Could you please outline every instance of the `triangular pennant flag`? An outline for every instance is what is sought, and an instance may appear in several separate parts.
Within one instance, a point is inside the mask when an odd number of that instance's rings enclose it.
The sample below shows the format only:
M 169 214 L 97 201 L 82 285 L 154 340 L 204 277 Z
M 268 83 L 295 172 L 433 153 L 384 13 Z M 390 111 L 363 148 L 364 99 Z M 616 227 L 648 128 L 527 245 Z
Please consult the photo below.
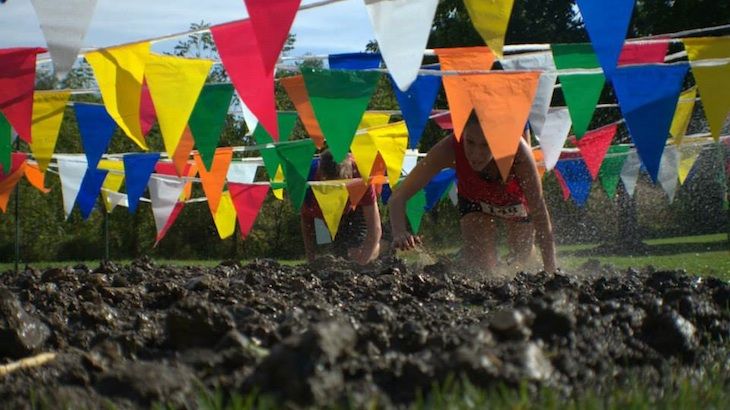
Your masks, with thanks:
M 678 176 L 680 184 L 684 184 L 698 157 L 703 150 L 703 146 L 700 144 L 694 144 L 690 145 L 684 145 L 679 147 L 680 159 L 678 169 Z
M 406 91 L 402 91 L 395 86 L 393 88 L 397 100 L 400 107 L 403 118 L 407 125 L 409 134 L 409 139 L 408 148 L 416 149 L 424 131 L 437 96 L 441 87 L 441 76 L 419 75 L 416 79 Z
M 97 0 L 69 0 L 65 1 L 49 0 L 31 0 L 46 40 L 53 64 L 55 76 L 60 80 L 66 77 L 76 60 L 96 6 Z
M 198 168 L 194 161 L 188 161 L 180 174 L 178 172 L 177 165 L 166 162 L 158 162 L 155 168 L 155 173 L 171 176 L 184 176 L 188 177 L 187 181 L 180 196 L 180 201 L 185 201 L 189 199 L 192 193 L 192 188 L 193 180 L 192 178 L 196 176 L 198 172 Z
M 241 237 L 245 239 L 248 235 L 257 217 L 269 190 L 269 186 L 258 184 L 242 184 L 229 182 L 228 186 L 232 200 L 234 205 L 241 234 Z
M 25 168 L 24 175 L 27 181 L 34 187 L 40 191 L 45 194 L 51 192 L 51 189 L 45 187 L 45 173 L 41 172 L 37 164 L 26 164 Z
M 582 137 L 588 128 L 605 83 L 605 78 L 602 73 L 590 74 L 559 75 L 562 91 L 571 116 L 573 131 L 578 138 Z M 555 64 L 558 70 L 577 69 L 591 69 L 599 66 L 596 56 L 590 44 L 553 44 L 551 47 Z
M 530 127 L 539 139 L 542 134 L 550 106 L 557 77 L 555 70 L 555 65 L 551 53 L 542 53 L 540 54 L 529 54 L 505 59 L 501 60 L 501 64 L 504 70 L 508 71 L 519 70 L 528 70 L 543 71 L 540 77 L 535 97 L 531 108 L 529 117 Z
M 102 186 L 102 196 L 104 200 L 104 204 L 107 212 L 111 213 L 116 206 L 120 204 L 123 194 L 119 194 L 124 178 L 124 161 L 101 160 L 96 168 L 110 171 L 107 175 Z M 126 196 L 124 196 L 123 200 L 126 200 Z
M 640 168 L 641 170 L 641 161 L 638 154 L 634 149 L 628 154 L 621 171 L 620 177 L 629 196 L 633 196 L 637 184 Z
M 678 185 L 678 169 L 680 158 L 680 154 L 675 146 L 667 146 L 663 153 L 659 169 L 658 180 L 663 189 L 668 195 L 670 204 L 673 202 Z
M 275 198 L 281 201 L 284 199 L 284 188 L 283 190 L 284 182 L 284 174 L 281 164 L 277 169 L 274 177 L 271 183 L 272 192 Z
M 577 159 L 559 160 L 555 167 L 560 173 L 570 191 L 571 196 L 578 207 L 584 207 L 589 196 L 593 180 L 584 160 L 579 158 Z
M 478 0 L 463 0 L 474 27 L 494 53 L 501 60 L 507 28 L 511 16 L 514 0 L 492 0 L 487 2 Z
M 251 111 L 241 99 L 236 91 L 236 98 L 238 99 L 240 108 L 241 108 L 241 113 L 245 122 L 247 131 L 246 135 L 251 135 L 257 127 L 259 122 L 255 115 Z
M 295 107 L 298 113 L 304 127 L 309 136 L 315 143 L 318 149 L 324 148 L 324 136 L 314 113 L 304 81 L 302 74 L 297 76 L 285 77 L 279 80 L 280 84 L 284 87 L 288 95 Z
M 568 201 L 569 198 L 570 200 L 570 190 L 567 185 L 564 178 L 562 176 L 557 168 L 553 168 L 553 174 L 558 182 L 561 189 L 562 196 L 564 201 Z
M 639 42 L 635 43 L 625 43 L 619 57 L 618 66 L 640 64 L 663 63 L 669 47 L 669 39 L 652 39 L 652 42 L 643 43 Z
M 116 124 L 113 119 L 109 116 L 103 105 L 78 103 L 74 103 L 74 108 L 82 144 L 90 168 L 95 169 L 102 156 L 106 151 L 113 135 L 116 129 Z
M 454 129 L 450 113 L 446 111 L 445 113 L 441 113 L 434 116 L 433 117 L 434 122 L 443 130 L 452 130 Z
M 172 157 L 172 160 L 178 176 L 182 176 L 186 174 L 185 170 L 190 165 L 189 158 L 194 146 L 194 139 L 188 126 L 183 132 L 182 136 Z
M 579 148 L 582 156 L 591 174 L 594 181 L 597 178 L 602 162 L 617 131 L 617 124 L 611 124 L 584 134 L 584 137 L 576 142 L 577 147 Z
M 349 196 L 349 202 L 352 209 L 355 209 L 364 195 L 367 191 L 370 185 L 364 184 L 362 180 L 356 180 L 349 181 L 346 185 Z
M 368 132 L 384 161 L 386 165 L 389 179 L 391 187 L 395 187 L 400 177 L 408 141 L 408 131 L 404 122 L 398 122 L 390 125 L 372 129 Z
M 358 131 L 366 131 L 370 128 L 379 127 L 388 124 L 391 116 L 389 113 L 365 112 L 362 117 L 358 126 Z
M 230 189 L 235 202 L 235 194 L 230 187 L 230 183 L 250 184 L 254 182 L 259 165 L 258 163 L 234 162 L 229 165 L 227 176 L 227 180 L 229 183 L 229 191 Z
M 709 123 L 713 138 L 718 140 L 730 110 L 730 65 L 726 61 L 724 64 L 707 66 L 692 66 L 692 72 L 698 86 L 705 113 Z M 710 59 L 725 59 L 730 58 L 730 36 L 723 37 L 689 38 L 682 39 L 690 61 L 695 62 Z
M 605 192 L 609 199 L 615 198 L 618 183 L 620 178 L 620 174 L 628 155 L 630 148 L 625 145 L 617 145 L 609 147 L 608 154 L 604 159 L 599 172 L 600 180 Z
M 567 108 L 560 107 L 558 108 L 552 108 L 548 111 L 547 118 L 542 131 L 539 137 L 540 147 L 544 156 L 545 169 L 548 171 L 553 169 L 559 158 L 572 124 L 569 112 Z
M 627 33 L 634 6 L 635 0 L 613 0 L 609 2 L 589 0 L 576 0 L 581 15 L 595 52 L 606 77 L 610 80 L 617 66 Z
M 12 156 L 10 169 L 6 172 L 0 173 L 0 208 L 4 214 L 6 211 L 9 198 L 15 187 L 24 174 L 24 171 L 27 165 L 27 155 L 23 153 L 13 153 Z
M 67 103 L 70 96 L 70 91 L 39 91 L 34 94 L 33 117 L 31 132 L 33 139 L 30 145 L 31 150 L 40 168 L 44 173 L 50 162 L 54 152 L 60 129 Z
M 232 160 L 233 150 L 230 146 L 216 149 L 212 166 L 210 170 L 206 170 L 199 154 L 196 153 L 194 157 L 200 177 L 203 189 L 208 200 L 208 204 L 212 215 L 216 215 L 220 200 L 226 180 L 227 171 Z
M 144 80 L 141 91 L 140 112 L 140 119 L 142 135 L 147 136 L 151 130 L 157 118 L 156 113 L 150 92 L 146 82 Z
M 502 176 L 503 180 L 507 181 L 516 154 L 536 91 L 540 75 L 537 71 L 523 73 L 497 73 L 479 76 L 478 83 L 473 84 L 470 91 L 475 109 L 484 135 Z
M 465 48 L 448 48 L 435 50 L 438 57 L 442 71 L 471 70 L 490 70 L 494 62 L 494 55 L 488 47 L 467 47 Z M 473 107 L 469 92 L 469 83 L 465 82 L 466 77 L 455 75 L 448 75 L 443 77 L 443 83 L 450 111 L 452 127 L 456 138 L 460 139 L 466 122 L 472 111 Z
M 41 48 L 10 48 L 0 50 L 0 111 L 18 134 L 21 139 L 29 143 L 31 142 L 31 126 L 33 106 L 33 98 L 36 75 L 36 55 L 46 50 Z
M 378 152 L 377 146 L 371 134 L 366 132 L 356 134 L 350 148 L 359 173 L 365 184 L 369 181 Z M 360 127 L 365 129 L 370 128 L 369 124 L 374 124 L 373 127 L 387 123 L 389 117 L 384 119 L 382 113 L 378 118 L 377 114 L 371 113 L 366 113 L 361 122 Z
M 454 181 L 456 176 L 455 170 L 449 168 L 441 171 L 428 183 L 424 189 L 426 197 L 425 211 L 430 211 L 444 196 Z
M 536 164 L 536 166 L 540 179 L 542 179 L 546 171 L 545 164 L 544 154 L 540 147 L 532 149 L 532 154 Z
M 426 201 L 426 194 L 424 190 L 420 190 L 406 202 L 406 215 L 410 225 L 413 234 L 417 234 L 420 229 L 422 218 L 425 213 Z
M 261 56 L 263 67 L 267 72 L 273 72 L 274 69 L 288 36 L 293 22 L 302 0 L 245 0 L 245 2 Z
M 650 176 L 656 182 L 659 169 L 659 165 L 683 82 L 689 67 L 685 64 L 670 66 L 638 66 L 624 67 L 615 71 L 613 85 L 631 137 Z
M 364 52 L 360 52 L 356 53 L 330 54 L 328 57 L 329 69 L 336 70 L 363 70 L 379 68 L 382 60 L 380 53 Z
M 308 186 L 307 181 L 313 155 L 316 149 L 313 142 L 307 139 L 279 145 L 276 148 L 278 154 L 282 161 L 282 167 L 286 183 L 287 191 L 292 202 L 297 210 L 300 209 L 306 195 Z
M 259 51 L 259 47 L 251 20 L 245 20 L 236 22 L 213 26 L 211 32 L 223 64 L 242 101 L 273 137 L 278 141 L 279 134 L 277 126 L 274 92 L 273 67 L 266 71 L 265 64 Z M 247 122 L 250 128 L 253 125 Z
M 145 76 L 155 108 L 166 151 L 169 156 L 173 156 L 195 106 L 212 64 L 210 60 L 184 58 L 180 57 L 154 54 L 149 57 L 145 71 Z
M 230 237 L 235 233 L 236 217 L 236 211 L 229 191 L 225 191 L 220 196 L 219 204 L 213 217 L 220 239 L 226 239 Z
M 458 192 L 457 181 L 455 180 L 450 189 L 448 194 L 449 198 L 454 206 L 458 206 Z
M 104 49 L 88 53 L 84 57 L 92 67 L 106 108 L 110 115 L 125 133 L 130 138 L 142 149 L 148 149 L 143 134 L 140 121 L 142 84 L 144 79 L 145 67 L 150 51 L 150 43 L 146 42 L 121 47 Z
M 404 175 L 408 175 L 413 169 L 416 165 L 418 160 L 419 154 L 418 150 L 410 150 L 410 149 L 406 151 L 405 157 L 403 162 L 402 173 Z
M 73 209 L 83 179 L 87 169 L 87 165 L 86 158 L 81 156 L 59 156 L 58 161 L 58 169 L 61 185 L 65 217 L 67 220 Z
M 156 237 L 161 239 L 161 235 L 178 203 L 180 197 L 185 185 L 185 181 L 179 178 L 171 177 L 151 177 L 148 184 L 153 214 L 157 233 Z
M 80 186 L 75 202 L 79 207 L 83 219 L 87 221 L 97 202 L 97 198 L 100 192 L 103 183 L 107 175 L 108 171 L 104 170 L 99 170 L 95 168 L 87 168 Z
M 290 112 L 279 112 L 277 115 L 278 123 L 278 127 L 280 131 L 280 141 L 284 142 L 289 140 L 296 124 L 297 114 Z M 270 179 L 273 179 L 281 163 L 278 155 L 274 147 L 260 149 L 259 151 L 262 157 L 266 169 Z M 253 136 L 258 144 L 268 144 L 273 142 L 271 135 L 259 124 L 254 131 Z
M 206 170 L 210 168 L 228 112 L 233 94 L 233 86 L 230 84 L 208 84 L 202 89 L 189 120 L 189 127 L 195 142 L 196 147 L 203 160 Z
M 697 87 L 695 86 L 681 93 L 677 104 L 670 129 L 670 133 L 674 140 L 674 143 L 679 146 L 681 144 L 689 126 L 694 109 L 697 95 Z
M 400 90 L 407 91 L 418 75 L 438 4 L 438 0 L 366 0 L 365 3 L 380 51 L 391 75 Z
M 373 71 L 341 71 L 307 69 L 303 68 L 302 72 L 314 111 L 333 157 L 336 162 L 341 162 L 346 158 L 359 123 L 369 103 L 381 73 Z
M 328 228 L 331 238 L 335 238 L 339 227 L 341 218 L 348 201 L 349 194 L 345 183 L 341 182 L 328 181 L 326 184 L 319 183 L 311 184 L 311 188 L 322 212 L 322 214 Z
M 128 209 L 129 213 L 135 213 L 140 198 L 144 192 L 156 164 L 160 157 L 160 153 L 135 153 L 131 154 L 125 154 L 123 157 L 126 184 L 126 188 L 128 200 Z
M 172 211 L 168 217 L 166 222 L 164 226 L 157 234 L 156 239 L 155 246 L 165 237 L 167 233 L 174 223 L 182 211 L 184 207 L 185 203 L 183 202 L 177 202 L 174 207 Z
M 9 173 L 11 168 L 12 140 L 12 133 L 10 124 L 4 116 L 0 113 L 0 172 Z

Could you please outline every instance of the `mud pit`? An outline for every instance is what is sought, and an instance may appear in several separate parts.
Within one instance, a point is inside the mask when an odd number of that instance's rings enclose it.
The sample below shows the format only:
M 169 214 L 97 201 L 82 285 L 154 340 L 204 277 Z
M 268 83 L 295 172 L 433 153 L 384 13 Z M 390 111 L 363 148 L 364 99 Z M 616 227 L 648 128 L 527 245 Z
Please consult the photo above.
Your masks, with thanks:
M 566 394 L 603 385 L 632 376 L 657 385 L 672 372 L 699 370 L 719 360 L 727 364 L 730 329 L 730 285 L 724 281 L 690 276 L 683 272 L 613 271 L 596 267 L 592 274 L 574 275 L 520 274 L 510 280 L 490 281 L 462 276 L 443 263 L 411 271 L 397 260 L 358 273 L 343 262 L 323 259 L 313 266 L 287 267 L 265 260 L 242 266 L 228 261 L 214 268 L 172 268 L 141 260 L 124 267 L 109 263 L 94 269 L 81 266 L 40 271 L 29 268 L 17 275 L 9 272 L 0 276 L 0 364 L 48 350 L 59 353 L 52 363 L 7 374 L 0 384 L 0 402 L 9 408 L 29 408 L 32 395 L 56 405 L 96 408 L 111 401 L 119 408 L 147 407 L 159 401 L 182 407 L 193 407 L 202 387 L 244 394 L 254 388 L 294 405 L 321 405 L 347 400 L 356 407 L 376 398 L 385 407 L 406 405 L 449 374 L 463 375 L 478 386 L 530 384 L 551 386 Z

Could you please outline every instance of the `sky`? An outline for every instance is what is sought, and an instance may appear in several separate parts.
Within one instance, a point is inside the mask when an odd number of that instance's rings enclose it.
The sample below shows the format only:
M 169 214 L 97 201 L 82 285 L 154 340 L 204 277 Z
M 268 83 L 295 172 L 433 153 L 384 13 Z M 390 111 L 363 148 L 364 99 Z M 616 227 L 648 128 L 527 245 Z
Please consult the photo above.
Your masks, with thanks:
M 104 47 L 187 31 L 191 23 L 196 23 L 203 20 L 214 25 L 247 17 L 247 12 L 243 0 L 99 0 L 85 39 L 85 47 Z M 300 11 L 297 15 L 291 31 L 296 34 L 295 48 L 290 54 L 295 56 L 309 53 L 317 55 L 336 53 L 364 51 L 366 45 L 374 36 L 363 0 L 345 0 L 317 8 Z M 24 46 L 45 46 L 45 41 L 30 0 L 9 0 L 0 6 L 0 48 Z M 169 51 L 179 40 L 170 40 L 153 46 L 153 51 Z M 302 4 L 313 4 L 314 0 L 303 0 Z

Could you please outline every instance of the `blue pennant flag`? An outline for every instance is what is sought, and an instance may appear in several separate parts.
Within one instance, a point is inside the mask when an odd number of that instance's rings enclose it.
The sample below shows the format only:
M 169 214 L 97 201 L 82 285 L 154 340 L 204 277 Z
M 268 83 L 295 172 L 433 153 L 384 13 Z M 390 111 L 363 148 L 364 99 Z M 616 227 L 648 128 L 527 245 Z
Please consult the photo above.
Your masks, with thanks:
M 74 107 L 83 146 L 87 159 L 89 168 L 94 170 L 102 156 L 106 151 L 113 135 L 116 129 L 116 123 L 107 112 L 103 105 L 93 104 L 75 103 Z
M 397 100 L 408 129 L 409 137 L 409 142 L 408 147 L 412 149 L 416 148 L 425 128 L 435 101 L 440 90 L 442 81 L 440 76 L 419 75 L 414 82 L 406 92 L 401 91 L 397 86 L 391 76 L 391 83 Z
M 580 207 L 584 207 L 590 194 L 593 180 L 585 162 L 582 158 L 570 158 L 572 159 L 559 160 L 555 167 L 563 178 L 570 191 L 571 196 L 576 204 Z
M 382 185 L 382 187 L 380 197 L 383 204 L 383 205 L 387 205 L 387 204 L 392 193 L 392 191 L 389 184 L 388 185 L 387 183 Z
M 108 170 L 99 170 L 95 168 L 87 168 L 78 192 L 76 199 L 76 203 L 79 207 L 83 219 L 87 221 L 97 202 L 97 198 L 101 190 L 104 181 L 108 173 Z
M 329 64 L 329 68 L 333 70 L 337 69 L 342 70 L 357 70 L 374 69 L 379 68 L 382 60 L 380 53 L 344 53 L 342 54 L 332 54 L 328 56 Z
M 441 171 L 429 182 L 425 188 L 426 198 L 426 203 L 425 210 L 430 211 L 447 193 L 456 176 L 456 173 L 454 169 L 449 168 Z
M 160 153 L 135 153 L 124 155 L 123 160 L 124 164 L 126 189 L 128 198 L 129 212 L 133 213 L 135 212 L 140 198 L 144 192 L 154 168 L 160 157 Z
M 613 0 L 609 1 L 593 0 L 577 0 L 577 4 L 581 14 L 595 52 L 608 81 L 612 81 L 624 43 L 634 7 L 635 0 Z
M 683 82 L 690 67 L 686 64 L 669 66 L 651 65 L 624 67 L 617 70 L 614 75 L 614 87 L 620 107 L 630 134 L 641 159 L 653 181 L 656 182 L 663 152 L 669 132 Z

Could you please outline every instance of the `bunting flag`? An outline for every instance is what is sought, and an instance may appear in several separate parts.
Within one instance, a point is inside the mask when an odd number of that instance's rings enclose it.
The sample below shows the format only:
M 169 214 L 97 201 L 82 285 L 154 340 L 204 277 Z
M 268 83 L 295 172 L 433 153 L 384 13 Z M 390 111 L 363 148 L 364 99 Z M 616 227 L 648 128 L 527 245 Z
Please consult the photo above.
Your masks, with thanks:
M 149 88 L 145 80 L 143 82 L 141 93 L 140 110 L 140 119 L 142 135 L 147 136 L 151 130 L 157 118 Z
M 471 20 L 475 28 L 485 42 L 494 52 L 498 59 L 502 59 L 502 55 L 507 27 L 511 16 L 514 0 L 492 0 L 487 2 L 478 0 L 463 0 Z
M 57 157 L 58 171 L 61 184 L 65 218 L 68 219 L 72 211 L 82 183 L 85 174 L 87 169 L 87 163 L 85 157 L 76 155 L 61 155 Z
M 673 202 L 678 185 L 678 168 L 680 160 L 680 154 L 676 147 L 671 145 L 666 147 L 662 156 L 659 170 L 658 179 L 661 186 L 668 196 L 670 205 Z
M 388 204 L 389 199 L 392 192 L 389 185 L 386 183 L 381 186 L 381 189 L 380 198 L 384 206 Z
M 220 196 L 219 204 L 215 213 L 213 216 L 215 225 L 217 229 L 220 239 L 224 240 L 230 237 L 235 233 L 236 217 L 236 211 L 229 191 L 225 191 Z
M 48 46 L 49 52 L 53 63 L 55 76 L 60 80 L 66 77 L 76 60 L 96 6 L 97 0 L 69 0 L 65 1 L 49 0 L 31 0 Z
M 18 134 L 20 138 L 28 143 L 32 142 L 31 135 L 31 127 L 33 107 L 33 98 L 36 75 L 36 55 L 47 50 L 40 48 L 9 48 L 0 50 L 0 111 Z
M 12 160 L 12 132 L 10 124 L 4 116 L 0 113 L 0 172 L 10 173 L 10 171 Z
M 678 168 L 678 176 L 680 184 L 684 184 L 698 157 L 704 148 L 699 144 L 693 144 L 691 145 L 684 145 L 679 148 L 680 158 Z
M 26 179 L 33 187 L 37 189 L 41 192 L 45 194 L 50 193 L 51 189 L 45 187 L 45 173 L 41 172 L 37 164 L 26 164 L 25 168 L 24 175 Z
M 694 110 L 696 97 L 697 97 L 697 87 L 695 86 L 681 93 L 677 104 L 670 129 L 670 134 L 673 138 L 674 142 L 677 146 L 681 145 L 688 128 Z
M 298 114 L 290 112 L 277 112 L 278 126 L 280 133 L 280 141 L 284 142 L 288 141 L 295 127 Z M 274 147 L 260 149 L 259 151 L 270 179 L 273 179 L 281 163 L 278 155 Z M 253 136 L 258 144 L 268 144 L 273 142 L 273 139 L 260 124 L 254 131 Z
M 714 140 L 718 140 L 730 109 L 730 64 L 725 64 L 706 66 L 692 66 L 692 72 L 698 86 L 704 109 Z M 682 40 L 685 46 L 690 62 L 709 59 L 725 59 L 730 58 L 730 36 L 723 37 L 687 38 Z
M 391 115 L 387 113 L 365 112 L 362 117 L 358 126 L 358 131 L 366 131 L 370 128 L 374 128 L 383 126 L 389 123 Z
M 258 184 L 242 184 L 229 182 L 228 187 L 236 213 L 241 235 L 245 239 L 248 235 L 257 217 L 269 190 L 269 186 Z
M 374 163 L 379 151 L 371 134 L 366 132 L 355 136 L 351 146 L 352 155 L 357 167 L 359 173 L 365 184 L 369 180 L 372 173 Z
M 578 207 L 584 207 L 589 196 L 593 179 L 583 159 L 576 158 L 572 159 L 558 161 L 555 168 L 558 170 L 569 190 L 571 196 Z
M 172 157 L 172 160 L 179 177 L 187 174 L 184 172 L 190 164 L 189 159 L 190 154 L 193 150 L 194 144 L 194 139 L 189 127 L 186 127 L 182 135 L 175 151 Z
M 426 200 L 426 194 L 424 190 L 420 190 L 406 202 L 406 215 L 410 225 L 413 234 L 417 234 L 419 233 L 423 215 L 425 214 Z
M 124 178 L 124 161 L 100 160 L 96 168 L 109 171 L 102 186 L 102 196 L 107 213 L 111 213 L 116 206 L 121 204 L 119 200 L 126 199 L 126 197 L 122 197 L 123 194 L 119 194 Z
M 558 182 L 561 189 L 563 200 L 566 201 L 571 198 L 570 197 L 570 190 L 567 185 L 564 178 L 562 176 L 557 168 L 553 168 L 553 174 Z
M 188 200 L 191 196 L 192 192 L 192 185 L 193 181 L 192 178 L 196 176 L 198 172 L 198 168 L 194 161 L 188 162 L 182 170 L 182 174 L 178 174 L 177 166 L 168 162 L 159 161 L 155 167 L 155 172 L 159 174 L 170 176 L 184 176 L 188 177 L 181 194 L 179 200 L 184 201 Z
M 565 75 L 559 75 L 562 91 L 569 110 L 573 126 L 573 132 L 579 139 L 584 135 L 588 128 L 605 83 L 605 78 L 602 73 L 595 74 Z M 578 69 L 592 69 L 600 66 L 590 44 L 552 44 L 551 49 L 557 70 Z
M 31 129 L 32 140 L 30 147 L 35 159 L 38 163 L 41 171 L 45 172 L 50 162 L 54 152 L 60 129 L 67 103 L 70 96 L 70 91 L 39 91 L 34 94 L 33 113 L 33 119 Z
M 108 171 L 104 170 L 99 170 L 95 168 L 87 168 L 79 188 L 79 191 L 75 200 L 75 201 L 79 208 L 83 219 L 87 221 L 97 202 L 97 198 L 100 192 L 103 183 L 107 175 Z
M 418 75 L 438 4 L 438 0 L 364 0 L 372 24 L 379 49 L 391 75 L 400 90 L 407 91 Z
M 496 73 L 479 76 L 479 82 L 471 87 L 471 96 L 483 133 L 496 162 L 504 181 L 508 178 L 530 110 L 537 89 L 540 73 L 536 72 L 526 72 L 522 73 Z
M 457 181 L 455 180 L 451 187 L 448 194 L 449 198 L 454 206 L 458 206 L 458 192 Z
M 106 150 L 116 129 L 116 124 L 113 119 L 109 116 L 104 106 L 95 104 L 74 103 L 74 108 L 82 144 L 90 169 L 95 169 Z
M 7 210 L 7 203 L 8 205 L 10 195 L 21 178 L 24 174 L 24 170 L 27 165 L 27 155 L 23 153 L 12 153 L 10 170 L 7 172 L 0 173 L 0 208 L 4 214 Z
M 589 132 L 582 138 L 575 143 L 580 150 L 582 156 L 594 181 L 597 178 L 604 158 L 615 135 L 617 130 L 617 124 L 611 124 Z
M 265 72 L 273 72 L 282 50 L 285 44 L 298 9 L 302 0 L 244 0 L 258 47 Z
M 530 54 L 504 59 L 500 61 L 503 69 L 507 71 L 522 70 L 533 70 L 542 72 L 530 112 L 529 119 L 530 127 L 538 138 L 542 135 L 543 129 L 546 121 L 552 98 L 554 89 L 557 79 L 557 74 L 555 74 L 555 65 L 551 53 L 542 53 L 540 54 Z
M 548 112 L 547 117 L 542 132 L 539 136 L 540 147 L 544 156 L 545 169 L 549 171 L 553 169 L 559 158 L 572 124 L 568 108 L 551 108 Z
M 282 161 L 282 168 L 285 179 L 287 191 L 290 199 L 297 210 L 301 208 L 308 188 L 307 179 L 313 155 L 316 149 L 313 142 L 307 139 L 276 146 L 277 152 Z
M 607 79 L 611 80 L 619 59 L 625 40 L 634 7 L 635 0 L 614 0 L 609 2 L 590 0 L 576 0 L 579 9 L 596 55 Z
M 150 194 L 151 205 L 157 233 L 156 237 L 158 242 L 164 236 L 164 231 L 173 212 L 177 206 L 185 185 L 185 181 L 179 178 L 171 177 L 154 177 L 149 179 L 148 187 Z
M 106 108 L 110 115 L 125 133 L 130 138 L 140 147 L 144 150 L 148 149 L 141 126 L 140 118 L 142 85 L 144 80 L 145 68 L 150 52 L 150 43 L 146 42 L 121 47 L 104 49 L 88 53 L 84 57 L 92 67 Z
M 408 149 L 410 150 L 406 150 L 405 159 L 404 157 L 402 172 L 403 175 L 408 175 L 413 169 L 416 165 L 418 160 L 419 154 L 418 150 L 412 150 Z
M 654 39 L 650 42 L 645 43 L 639 42 L 625 43 L 618 60 L 618 66 L 637 64 L 663 63 L 669 47 L 669 38 L 665 39 Z
M 380 68 L 382 58 L 380 53 L 364 52 L 360 52 L 356 53 L 329 54 L 328 59 L 329 69 L 334 70 L 364 70 Z
M 155 109 L 166 151 L 170 157 L 174 156 L 175 151 L 189 120 L 211 67 L 213 61 L 198 59 L 189 59 L 180 57 L 154 54 L 149 57 L 145 71 L 145 77 Z
M 534 158 L 540 179 L 542 179 L 546 171 L 545 164 L 544 154 L 542 150 L 538 148 L 534 148 L 532 151 L 533 158 Z
M 280 84 L 284 87 L 290 99 L 294 105 L 305 129 L 309 136 L 315 143 L 318 149 L 324 148 L 324 136 L 314 113 L 304 81 L 302 74 L 297 76 L 285 77 L 279 80 Z
M 203 189 L 208 200 L 208 204 L 212 215 L 216 216 L 222 192 L 226 181 L 226 177 L 233 155 L 233 150 L 230 146 L 216 149 L 212 166 L 208 172 L 205 167 L 199 154 L 194 154 L 194 159 L 198 169 Z
M 160 153 L 135 153 L 131 154 L 125 154 L 123 157 L 128 205 L 128 209 L 129 213 L 135 213 L 140 198 L 144 192 L 156 164 L 160 157 Z
M 490 70 L 494 62 L 494 55 L 488 47 L 468 47 L 466 48 L 453 48 L 435 49 L 442 71 L 471 70 Z M 455 137 L 460 140 L 465 124 L 473 109 L 472 102 L 469 93 L 469 83 L 465 82 L 465 77 L 452 75 L 443 77 L 443 83 L 450 112 L 451 125 L 454 130 Z M 444 117 L 439 119 L 444 122 Z
M 414 149 L 417 147 L 429 119 L 430 114 L 440 90 L 442 81 L 440 76 L 419 75 L 406 91 L 402 91 L 396 86 L 392 76 L 390 81 L 393 85 L 393 90 L 404 120 L 408 128 L 409 140 L 408 147 Z
M 331 238 L 335 238 L 339 227 L 341 218 L 348 201 L 349 193 L 345 182 L 337 183 L 329 181 L 325 184 L 311 184 L 311 188 L 322 212 L 323 217 L 329 231 Z
M 625 145 L 617 145 L 609 147 L 608 154 L 604 159 L 599 172 L 601 183 L 608 198 L 612 199 L 615 197 L 620 176 L 621 171 L 627 158 L 630 148 Z
M 389 180 L 391 187 L 395 187 L 400 177 L 408 141 L 408 131 L 405 122 L 398 122 L 387 126 L 371 129 L 368 133 L 371 137 L 378 151 L 386 164 Z
M 643 162 L 651 178 L 656 182 L 659 170 L 659 165 L 683 82 L 690 66 L 683 64 L 671 66 L 635 66 L 620 68 L 614 74 L 613 85 L 624 117 L 632 139 Z
M 449 189 L 455 180 L 456 174 L 454 169 L 449 168 L 441 171 L 428 183 L 424 189 L 426 198 L 425 211 L 429 211 L 447 194 Z
M 241 108 L 241 113 L 243 117 L 244 121 L 246 125 L 247 131 L 246 135 L 251 135 L 257 127 L 259 122 L 255 115 L 251 111 L 241 99 L 236 91 L 236 98 L 238 99 L 240 108 Z
M 332 243 L 332 238 L 331 240 L 330 234 L 324 220 L 318 218 L 314 218 L 315 237 L 317 245 L 322 245 Z
M 280 201 L 284 199 L 283 195 L 284 191 L 283 186 L 284 188 L 284 174 L 281 164 L 277 169 L 274 179 L 271 183 L 272 193 L 276 199 L 280 200 Z
M 628 154 L 621 171 L 620 177 L 629 196 L 633 196 L 635 191 L 641 166 L 641 161 L 637 152 L 633 150 Z
M 211 167 L 213 159 L 228 112 L 233 94 L 233 86 L 230 84 L 208 84 L 203 87 L 202 91 L 198 97 L 189 120 L 189 127 L 197 149 L 207 170 Z
M 335 162 L 341 162 L 346 158 L 359 123 L 368 105 L 381 74 L 374 71 L 359 71 L 325 70 L 302 68 L 304 79 L 310 98 L 312 106 Z
M 177 202 L 167 220 L 162 230 L 158 231 L 156 238 L 155 246 L 165 237 L 167 233 L 181 213 L 183 208 L 184 208 L 185 204 L 184 202 Z
M 226 178 L 229 184 L 229 189 L 235 202 L 236 195 L 230 187 L 230 183 L 250 184 L 254 182 L 259 165 L 258 163 L 233 162 L 229 166 L 228 172 Z
M 369 187 L 370 186 L 363 182 L 363 180 L 357 179 L 346 183 L 346 188 L 348 192 L 349 198 L 349 202 L 351 209 L 355 209 L 359 204 L 364 195 Z
M 223 64 L 241 100 L 268 132 L 273 136 L 274 140 L 278 140 L 279 136 L 277 125 L 275 100 L 274 95 L 274 75 L 273 68 L 268 70 L 259 49 L 255 31 L 251 20 L 244 20 L 236 22 L 228 23 L 211 27 L 211 32 Z M 252 125 L 246 121 L 250 131 Z

